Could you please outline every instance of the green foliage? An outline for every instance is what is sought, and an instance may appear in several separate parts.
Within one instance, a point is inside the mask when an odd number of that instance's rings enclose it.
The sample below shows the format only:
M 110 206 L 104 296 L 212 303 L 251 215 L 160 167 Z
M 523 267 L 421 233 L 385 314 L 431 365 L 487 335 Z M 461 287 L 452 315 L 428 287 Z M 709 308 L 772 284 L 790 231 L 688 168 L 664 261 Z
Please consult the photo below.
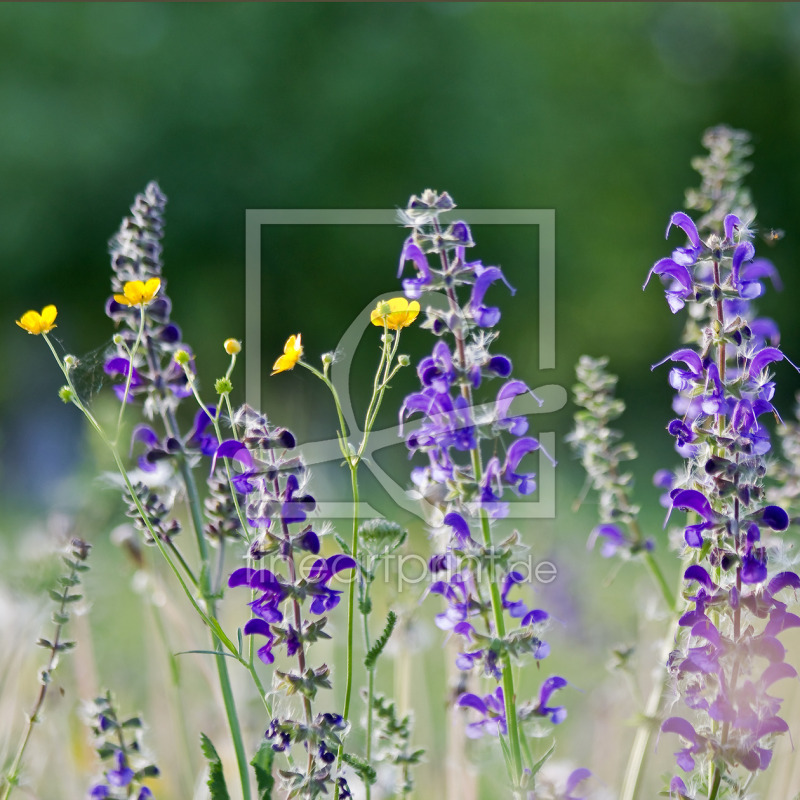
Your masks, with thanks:
M 207 783 L 211 800 L 230 800 L 225 781 L 222 765 L 219 756 L 210 739 L 203 733 L 201 733 L 201 747 L 203 754 L 208 762 L 209 772 Z
M 255 772 L 259 800 L 271 800 L 275 781 L 272 772 L 275 753 L 268 741 L 264 740 L 259 747 L 250 763 Z
M 366 761 L 356 756 L 345 752 L 342 756 L 342 760 L 349 765 L 363 782 L 368 785 L 373 785 L 377 780 L 377 774 L 373 767 Z
M 364 663 L 367 670 L 374 670 L 378 659 L 389 640 L 397 621 L 397 614 L 393 611 L 389 611 L 387 617 L 387 621 L 384 629 L 381 635 L 367 653 L 364 659 Z

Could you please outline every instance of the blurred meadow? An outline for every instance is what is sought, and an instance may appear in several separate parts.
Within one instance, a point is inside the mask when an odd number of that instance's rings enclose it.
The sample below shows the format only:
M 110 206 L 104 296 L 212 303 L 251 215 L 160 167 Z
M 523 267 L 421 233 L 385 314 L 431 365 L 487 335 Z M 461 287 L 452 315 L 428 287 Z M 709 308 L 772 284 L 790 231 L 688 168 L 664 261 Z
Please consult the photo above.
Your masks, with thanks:
M 229 750 L 206 655 L 169 656 L 196 647 L 204 632 L 150 549 L 140 562 L 112 533 L 127 521 L 117 487 L 97 475 L 113 466 L 77 412 L 56 397 L 61 378 L 45 346 L 13 325 L 25 310 L 55 303 L 60 311 L 54 337 L 84 362 L 87 380 L 98 379 L 99 356 L 114 331 L 102 308 L 110 290 L 107 244 L 137 192 L 155 178 L 168 197 L 164 266 L 175 319 L 197 355 L 200 381 L 209 390 L 227 366 L 222 340 L 245 335 L 245 214 L 247 209 L 392 209 L 427 187 L 448 191 L 463 209 L 554 209 L 556 222 L 556 368 L 538 369 L 538 232 L 513 226 L 475 226 L 476 257 L 501 265 L 517 295 L 493 288 L 492 302 L 502 307 L 501 347 L 530 386 L 571 386 L 579 354 L 608 355 L 629 409 L 620 422 L 642 455 L 635 464 L 637 497 L 669 578 L 678 581 L 677 561 L 668 553 L 653 471 L 679 461 L 664 428 L 671 415 L 666 372 L 649 369 L 677 346 L 681 328 L 657 287 L 641 288 L 650 265 L 669 251 L 663 237 L 668 218 L 699 179 L 690 166 L 705 128 L 723 122 L 753 133 L 751 188 L 761 230 L 785 229 L 786 237 L 769 254 L 781 273 L 785 290 L 767 295 L 758 307 L 779 322 L 786 355 L 800 360 L 800 146 L 800 5 L 769 3 L 429 3 L 20 4 L 0 5 L 0 271 L 0 360 L 7 368 L 0 386 L 0 762 L 10 757 L 33 697 L 42 654 L 33 643 L 46 630 L 57 549 L 67 530 L 93 543 L 85 613 L 72 624 L 78 648 L 61 666 L 26 771 L 30 798 L 82 797 L 98 768 L 79 715 L 81 700 L 110 687 L 128 712 L 142 712 L 163 777 L 154 787 L 159 800 L 192 797 L 200 771 L 199 730 L 212 734 L 228 766 Z M 568 719 L 557 731 L 556 760 L 592 769 L 613 799 L 629 752 L 636 704 L 624 675 L 605 669 L 613 648 L 639 642 L 631 680 L 646 697 L 663 634 L 648 576 L 635 565 L 615 566 L 584 550 L 596 517 L 592 498 L 575 511 L 584 476 L 563 441 L 575 413 L 570 404 L 533 420 L 532 430 L 556 433 L 557 507 L 555 519 L 523 523 L 535 559 L 556 563 L 559 576 L 532 599 L 557 619 L 541 674 L 522 675 L 521 694 L 534 692 L 544 674 L 569 676 Z M 335 347 L 352 320 L 380 294 L 398 293 L 397 261 L 405 234 L 401 227 L 286 226 L 262 231 L 262 398 L 270 419 L 295 431 L 300 442 L 335 438 L 335 410 L 312 376 L 301 370 L 268 378 L 269 367 L 290 334 L 301 331 L 308 361 Z M 407 609 L 409 623 L 381 680 L 394 683 L 417 718 L 417 741 L 428 750 L 415 797 L 447 796 L 442 636 L 432 623 L 438 600 L 420 602 L 421 583 L 396 596 L 389 586 L 378 601 Z M 800 765 L 786 740 L 760 790 L 764 797 L 789 800 L 800 788 Z M 428 554 L 425 526 L 368 478 L 366 496 L 378 511 L 409 526 L 413 551 Z M 354 407 L 363 408 L 377 350 L 375 330 L 363 337 L 350 378 Z M 474 747 L 475 798 L 496 798 L 494 753 Z M 388 392 L 378 427 L 390 427 L 416 378 L 409 368 Z M 347 501 L 347 480 L 334 461 L 319 468 L 319 496 Z M 671 764 L 672 741 L 665 741 L 649 763 L 646 797 L 654 796 Z M 409 485 L 407 452 L 400 442 L 377 459 L 401 486 Z M 800 376 L 781 366 L 776 406 L 790 418 Z M 432 347 L 430 335 L 417 327 L 404 332 L 404 349 L 415 362 Z M 256 741 L 266 725 L 241 682 L 248 741 Z M 334 670 L 342 668 L 343 652 L 336 639 L 321 646 Z M 242 624 L 242 607 L 226 600 L 224 614 L 230 630 Z M 94 399 L 98 414 L 115 414 L 114 397 L 107 389 Z M 797 739 L 800 694 L 795 687 L 787 715 Z M 243 369 L 234 374 L 235 399 L 242 402 Z M 800 656 L 800 641 L 792 631 L 785 641 Z

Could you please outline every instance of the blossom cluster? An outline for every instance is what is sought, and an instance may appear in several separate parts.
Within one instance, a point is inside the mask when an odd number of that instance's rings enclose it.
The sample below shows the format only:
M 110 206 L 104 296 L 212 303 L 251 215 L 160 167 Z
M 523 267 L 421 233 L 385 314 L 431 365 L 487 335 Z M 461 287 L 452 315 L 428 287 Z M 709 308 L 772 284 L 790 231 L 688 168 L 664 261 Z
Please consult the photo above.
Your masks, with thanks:
M 664 278 L 667 302 L 674 313 L 688 303 L 700 308 L 692 316 L 701 323 L 698 348 L 681 347 L 655 366 L 671 361 L 669 383 L 678 393 L 674 406 L 680 415 L 667 425 L 679 454 L 689 461 L 684 478 L 674 481 L 669 493 L 671 511 L 688 511 L 692 517 L 684 527 L 687 562 L 684 595 L 689 607 L 678 621 L 682 634 L 668 664 L 676 689 L 695 722 L 674 715 L 663 722 L 662 731 L 679 734 L 687 745 L 677 753 L 678 765 L 687 772 L 702 774 L 707 762 L 715 765 L 710 792 L 716 797 L 723 774 L 733 773 L 739 766 L 750 771 L 767 769 L 775 736 L 789 729 L 779 714 L 780 700 L 769 692 L 776 680 L 798 674 L 785 660 L 786 651 L 777 636 L 788 628 L 800 626 L 800 618 L 786 610 L 791 591 L 800 588 L 800 579 L 791 571 L 770 571 L 768 557 L 770 538 L 786 529 L 790 519 L 782 507 L 765 503 L 764 479 L 771 442 L 764 418 L 778 414 L 772 403 L 775 387 L 769 367 L 788 358 L 764 339 L 775 333 L 772 325 L 754 324 L 749 303 L 763 292 L 763 278 L 777 279 L 772 264 L 756 257 L 748 228 L 736 214 L 725 215 L 721 228 L 702 237 L 693 220 L 683 212 L 674 213 L 666 233 L 675 225 L 684 232 L 689 242 L 655 264 L 648 275 Z M 672 789 L 689 796 L 681 777 L 674 779 Z
M 524 577 L 513 569 L 513 558 L 525 549 L 517 532 L 499 545 L 493 541 L 492 529 L 508 512 L 507 492 L 530 496 L 536 489 L 536 475 L 522 464 L 536 450 L 550 458 L 528 431 L 528 419 L 513 412 L 513 399 L 532 392 L 525 382 L 512 376 L 511 359 L 491 351 L 501 310 L 487 304 L 487 293 L 494 284 L 503 284 L 513 293 L 500 268 L 469 260 L 468 251 L 474 244 L 470 228 L 465 221 L 442 222 L 442 215 L 456 208 L 450 195 L 429 190 L 411 198 L 401 217 L 411 231 L 401 251 L 399 277 L 411 263 L 415 274 L 402 280 L 406 297 L 413 301 L 436 292 L 445 295 L 445 308 L 427 307 L 424 325 L 437 339 L 431 354 L 418 363 L 419 390 L 406 397 L 400 412 L 401 427 L 419 415 L 414 428 L 404 434 L 410 455 L 422 454 L 428 462 L 413 469 L 412 479 L 419 494 L 439 511 L 447 546 L 429 560 L 434 579 L 429 592 L 445 599 L 446 609 L 436 616 L 436 626 L 461 638 L 463 645 L 455 664 L 460 670 L 484 675 L 503 684 L 485 696 L 464 692 L 457 703 L 477 714 L 477 720 L 468 724 L 467 735 L 508 735 L 511 753 L 519 744 L 519 725 L 524 716 L 513 695 L 511 664 L 529 656 L 538 661 L 549 655 L 549 645 L 541 637 L 550 615 L 516 597 Z M 552 693 L 568 684 L 558 675 L 544 682 L 538 702 L 529 707 L 530 716 L 561 722 L 567 714 L 563 707 L 549 705 Z M 486 404 L 477 408 L 473 397 L 492 378 L 502 382 Z M 518 763 L 509 769 L 516 786 L 522 778 Z M 465 302 L 458 295 L 469 294 Z M 513 627 L 507 630 L 507 616 Z
M 316 559 L 305 576 L 299 573 L 296 557 L 304 553 L 320 555 L 321 540 L 307 516 L 315 510 L 316 502 L 306 490 L 307 474 L 302 457 L 294 452 L 296 440 L 288 430 L 272 426 L 265 416 L 246 406 L 235 415 L 232 428 L 241 432 L 240 439 L 227 439 L 218 445 L 211 466 L 223 458 L 240 465 L 232 481 L 250 530 L 254 532 L 248 555 L 255 563 L 271 555 L 284 567 L 283 574 L 249 566 L 236 569 L 228 578 L 228 587 L 250 587 L 255 597 L 248 604 L 253 615 L 243 628 L 244 635 L 264 638 L 257 655 L 264 664 L 274 664 L 276 647 L 284 647 L 287 657 L 297 659 L 297 670 L 273 670 L 275 689 L 303 698 L 303 720 L 273 717 L 265 735 L 275 751 L 285 752 L 297 743 L 307 751 L 306 767 L 281 771 L 284 784 L 295 794 L 310 799 L 328 793 L 330 781 L 338 782 L 340 797 L 350 797 L 346 779 L 334 771 L 335 754 L 349 725 L 338 712 L 312 713 L 312 703 L 320 689 L 331 689 L 330 670 L 326 664 L 315 668 L 307 662 L 308 650 L 313 643 L 330 637 L 326 631 L 327 613 L 339 604 L 342 591 L 330 586 L 337 573 L 357 567 L 354 559 L 344 553 Z

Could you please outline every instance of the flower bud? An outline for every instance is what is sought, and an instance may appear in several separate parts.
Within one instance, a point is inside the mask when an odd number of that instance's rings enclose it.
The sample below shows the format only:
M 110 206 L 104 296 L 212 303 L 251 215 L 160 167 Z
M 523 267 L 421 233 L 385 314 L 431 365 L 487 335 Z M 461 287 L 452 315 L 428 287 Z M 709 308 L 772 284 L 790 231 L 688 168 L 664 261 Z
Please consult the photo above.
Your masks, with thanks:
M 184 350 L 178 350 L 175 354 L 174 358 L 177 363 L 182 366 L 188 365 L 190 361 L 190 356 L 188 352 Z
M 218 395 L 225 395 L 231 393 L 233 389 L 232 383 L 229 378 L 224 377 L 216 380 L 215 385 L 215 390 Z
M 231 338 L 225 340 L 223 345 L 225 352 L 229 355 L 236 355 L 241 352 L 242 346 L 241 341 Z
M 74 402 L 75 398 L 75 394 L 71 387 L 64 385 L 59 389 L 58 394 L 59 398 L 66 404 Z
M 398 356 L 398 365 L 402 367 L 407 367 L 410 363 L 410 358 L 407 354 L 402 354 Z

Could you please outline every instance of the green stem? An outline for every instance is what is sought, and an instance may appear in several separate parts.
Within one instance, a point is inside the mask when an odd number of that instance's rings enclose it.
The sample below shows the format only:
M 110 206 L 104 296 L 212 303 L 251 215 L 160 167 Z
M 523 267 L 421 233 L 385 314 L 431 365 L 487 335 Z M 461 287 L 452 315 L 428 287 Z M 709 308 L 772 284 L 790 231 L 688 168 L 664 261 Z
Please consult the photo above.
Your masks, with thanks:
M 365 757 L 366 763 L 371 763 L 374 716 L 373 712 L 375 665 L 368 670 L 367 703 Z M 367 581 L 364 596 L 364 610 L 362 610 L 362 617 L 365 653 L 369 653 L 371 646 L 368 621 L 368 613 L 366 609 L 370 607 L 370 593 L 371 581 Z M 366 800 L 371 800 L 371 784 L 365 783 Z
M 207 607 L 204 612 L 193 596 L 159 536 L 153 529 L 137 495 L 115 445 L 109 440 L 101 426 L 81 401 L 72 382 L 69 370 L 60 359 L 48 337 L 44 334 L 45 339 L 62 371 L 74 396 L 74 403 L 84 414 L 110 451 L 135 505 L 154 541 L 176 576 L 187 597 L 211 630 L 213 650 L 218 650 L 224 645 L 236 656 L 237 660 L 243 661 L 235 646 L 226 636 L 224 641 L 218 635 L 222 630 L 216 617 L 215 604 L 209 596 L 208 552 L 203 532 L 199 495 L 191 471 L 184 457 L 179 458 L 179 467 L 187 493 L 189 507 L 202 564 L 199 587 L 202 602 Z M 220 653 L 216 658 L 219 681 L 238 764 L 244 800 L 251 800 L 247 760 L 245 754 L 241 730 L 236 712 L 225 656 Z M 165 417 L 169 435 L 177 437 L 178 431 L 173 412 L 169 410 Z
M 60 639 L 64 623 L 56 623 L 53 641 L 47 665 L 42 673 L 48 675 L 48 680 L 42 680 L 37 698 L 28 719 L 26 730 L 11 766 L 4 777 L 4 784 L 1 800 L 9 800 L 14 788 L 18 784 L 20 771 L 23 759 L 35 725 L 39 722 L 39 714 L 44 704 L 50 682 L 49 677 L 55 668 L 60 644 Z M 66 611 L 66 597 L 69 589 L 65 586 L 62 590 L 62 600 L 59 607 L 58 616 L 64 618 Z M 76 579 L 77 572 L 74 566 L 70 572 L 69 578 L 70 582 Z
M 708 800 L 716 800 L 720 786 L 722 774 L 718 767 L 714 764 L 713 768 L 712 779 L 709 788 Z
M 136 339 L 133 347 L 129 352 L 125 346 L 129 361 L 129 368 L 127 373 L 124 392 L 118 417 L 115 442 L 119 439 L 124 413 L 126 408 L 131 385 L 134 366 L 134 357 L 140 345 L 144 333 L 145 321 L 145 316 L 144 307 L 140 305 L 140 323 Z
M 348 722 L 350 710 L 353 680 L 354 662 L 355 595 L 357 577 L 350 582 L 348 596 L 347 664 L 345 692 L 342 715 L 344 720 Z M 353 501 L 353 524 L 351 544 L 351 555 L 357 562 L 358 558 L 358 515 L 359 493 L 357 474 L 357 465 L 350 464 Z M 337 770 L 341 769 L 344 751 L 344 743 L 339 745 L 337 756 Z M 338 800 L 339 794 L 338 782 L 334 792 L 334 800 Z
M 676 598 L 656 560 L 655 560 L 650 551 L 645 550 L 643 554 L 645 563 L 655 581 L 659 587 L 668 609 L 673 613 L 676 609 Z

